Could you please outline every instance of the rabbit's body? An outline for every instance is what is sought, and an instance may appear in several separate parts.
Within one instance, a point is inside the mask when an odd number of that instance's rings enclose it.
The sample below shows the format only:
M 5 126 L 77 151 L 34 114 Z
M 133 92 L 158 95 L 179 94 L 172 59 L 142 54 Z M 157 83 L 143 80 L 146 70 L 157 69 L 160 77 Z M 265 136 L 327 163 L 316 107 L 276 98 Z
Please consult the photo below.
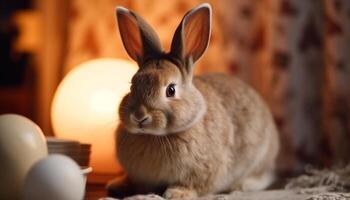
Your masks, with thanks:
M 278 138 L 276 128 L 269 110 L 257 93 L 246 84 L 229 75 L 215 74 L 193 77 L 193 64 L 203 53 L 207 46 L 210 34 L 210 7 L 207 3 L 187 13 L 175 34 L 170 53 L 164 53 L 160 46 L 158 38 L 149 25 L 133 12 L 123 8 L 118 9 L 118 21 L 123 42 L 128 54 L 139 63 L 140 70 L 133 76 L 131 90 L 122 100 L 119 111 L 121 123 L 117 130 L 116 140 L 118 160 L 126 171 L 130 181 L 137 188 L 136 192 L 151 192 L 162 187 L 167 187 L 164 196 L 168 198 L 178 198 L 193 197 L 210 193 L 225 192 L 237 189 L 248 190 L 256 190 L 266 188 L 272 180 L 275 160 L 278 150 Z M 113 190 L 120 189 L 119 185 L 111 183 L 108 189 Z
M 274 160 L 278 151 L 277 134 L 270 112 L 257 94 L 248 86 L 234 77 L 220 74 L 212 74 L 194 78 L 194 84 L 202 94 L 206 103 L 206 111 L 203 117 L 189 129 L 178 133 L 164 136 L 145 135 L 137 135 L 130 133 L 121 126 L 118 132 L 117 149 L 119 160 L 132 180 L 141 184 L 157 187 L 165 185 L 178 185 L 195 188 L 199 195 L 203 194 L 230 191 L 234 189 L 254 190 L 266 187 L 273 180 L 262 177 L 272 175 L 274 167 Z M 257 182 L 243 184 L 244 181 L 256 178 Z

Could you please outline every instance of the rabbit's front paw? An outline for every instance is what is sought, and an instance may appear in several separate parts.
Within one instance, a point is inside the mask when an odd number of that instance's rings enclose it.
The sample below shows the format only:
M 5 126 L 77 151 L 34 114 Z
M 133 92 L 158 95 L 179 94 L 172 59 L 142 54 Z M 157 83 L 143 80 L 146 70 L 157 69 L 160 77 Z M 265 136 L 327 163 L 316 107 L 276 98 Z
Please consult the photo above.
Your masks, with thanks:
M 175 187 L 171 187 L 167 188 L 167 189 L 163 195 L 166 199 L 193 199 L 193 198 L 197 197 L 197 192 L 194 190 L 189 188 L 178 186 L 173 186 Z

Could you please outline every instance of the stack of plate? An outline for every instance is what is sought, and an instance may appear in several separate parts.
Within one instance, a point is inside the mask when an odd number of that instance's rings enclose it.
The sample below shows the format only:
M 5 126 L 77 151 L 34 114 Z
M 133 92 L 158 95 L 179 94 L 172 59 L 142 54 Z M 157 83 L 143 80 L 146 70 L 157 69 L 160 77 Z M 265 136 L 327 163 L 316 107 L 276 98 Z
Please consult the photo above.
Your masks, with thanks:
M 46 137 L 47 141 L 48 151 L 49 154 L 63 154 L 67 156 L 68 156 L 74 160 L 81 166 L 89 166 L 89 162 L 91 150 L 91 145 L 89 144 L 82 144 L 77 141 L 71 140 L 61 139 L 53 137 Z

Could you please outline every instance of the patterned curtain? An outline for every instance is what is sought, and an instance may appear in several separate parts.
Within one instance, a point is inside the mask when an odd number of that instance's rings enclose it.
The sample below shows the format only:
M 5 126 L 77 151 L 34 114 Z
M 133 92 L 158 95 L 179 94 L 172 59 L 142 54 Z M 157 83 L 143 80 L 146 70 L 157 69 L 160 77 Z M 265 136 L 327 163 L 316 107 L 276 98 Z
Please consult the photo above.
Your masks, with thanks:
M 336 162 L 348 163 L 350 160 L 350 82 L 350 1 L 344 0 L 332 1 L 324 0 L 325 5 L 325 32 L 324 36 L 325 46 L 324 52 L 325 68 L 325 81 L 323 94 L 324 108 L 324 117 L 323 121 L 324 125 L 324 133 L 327 139 L 327 144 L 330 148 L 330 154 Z
M 350 159 L 350 0 L 344 0 L 224 0 L 210 0 L 213 10 L 213 27 L 210 47 L 204 56 L 197 65 L 195 73 L 219 72 L 235 74 L 253 86 L 265 99 L 273 113 L 280 132 L 282 147 L 279 162 L 280 169 L 284 171 L 301 171 L 306 164 L 328 166 L 338 163 L 347 163 Z M 70 13 L 68 23 L 68 51 L 65 63 L 66 72 L 81 62 L 98 57 L 115 57 L 129 59 L 122 46 L 115 21 L 115 7 L 121 5 L 133 10 L 146 19 L 157 31 L 166 50 L 169 48 L 173 33 L 185 12 L 204 1 L 198 0 L 171 0 L 167 1 L 157 0 L 142 1 L 122 0 L 73 0 L 70 7 Z

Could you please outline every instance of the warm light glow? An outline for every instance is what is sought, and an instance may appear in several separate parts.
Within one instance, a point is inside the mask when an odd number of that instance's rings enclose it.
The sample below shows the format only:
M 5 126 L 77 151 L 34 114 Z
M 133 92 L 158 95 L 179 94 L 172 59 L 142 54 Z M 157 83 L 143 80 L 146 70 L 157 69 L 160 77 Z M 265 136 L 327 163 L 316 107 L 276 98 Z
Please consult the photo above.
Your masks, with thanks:
M 90 163 L 96 173 L 117 173 L 120 169 L 115 157 L 115 151 L 114 132 L 118 122 L 118 114 L 117 116 L 118 106 L 123 96 L 129 91 L 131 78 L 137 69 L 137 65 L 131 62 L 117 59 L 97 59 L 82 64 L 70 71 L 60 84 L 53 99 L 51 117 L 53 128 L 57 137 L 79 140 L 80 142 L 92 144 L 92 150 Z
M 102 113 L 108 114 L 115 113 L 115 104 L 117 101 L 119 97 L 117 95 L 114 91 L 106 89 L 102 89 L 100 90 L 94 92 L 96 93 L 91 94 L 90 102 L 90 109 L 94 110 L 97 113 L 99 113 L 104 114 Z

